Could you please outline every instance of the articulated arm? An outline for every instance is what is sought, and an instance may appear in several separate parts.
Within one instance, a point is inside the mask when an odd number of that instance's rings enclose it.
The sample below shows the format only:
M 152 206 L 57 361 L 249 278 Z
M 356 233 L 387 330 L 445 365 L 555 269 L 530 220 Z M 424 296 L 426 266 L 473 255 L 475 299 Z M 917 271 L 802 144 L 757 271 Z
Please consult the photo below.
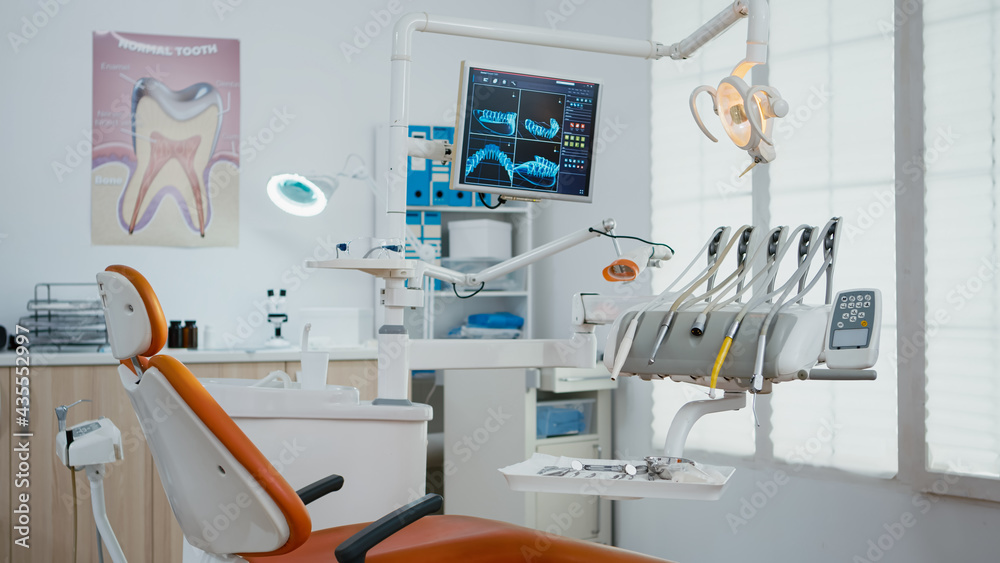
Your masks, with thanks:
M 591 227 L 576 232 L 509 259 L 477 273 L 464 273 L 439 266 L 423 263 L 423 275 L 451 283 L 467 286 L 472 286 L 499 278 L 528 265 L 599 236 L 611 233 L 615 227 L 615 221 L 609 218 Z

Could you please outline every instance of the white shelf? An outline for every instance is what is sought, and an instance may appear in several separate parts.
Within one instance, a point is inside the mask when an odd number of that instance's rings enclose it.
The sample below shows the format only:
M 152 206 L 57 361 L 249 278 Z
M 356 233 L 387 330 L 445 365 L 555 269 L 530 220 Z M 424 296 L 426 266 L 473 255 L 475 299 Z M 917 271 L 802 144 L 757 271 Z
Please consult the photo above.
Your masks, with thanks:
M 527 297 L 528 293 L 527 291 L 498 291 L 484 290 L 473 296 L 476 298 L 481 297 Z M 441 297 L 455 297 L 454 291 L 448 290 L 442 290 L 440 291 L 435 291 L 433 295 Z M 459 292 L 471 293 L 476 288 L 459 287 Z
M 527 213 L 528 207 L 508 207 L 506 205 L 496 209 L 490 209 L 481 206 L 477 207 L 438 206 L 406 206 L 407 211 L 425 211 L 438 212 L 461 213 L 497 213 L 522 214 Z

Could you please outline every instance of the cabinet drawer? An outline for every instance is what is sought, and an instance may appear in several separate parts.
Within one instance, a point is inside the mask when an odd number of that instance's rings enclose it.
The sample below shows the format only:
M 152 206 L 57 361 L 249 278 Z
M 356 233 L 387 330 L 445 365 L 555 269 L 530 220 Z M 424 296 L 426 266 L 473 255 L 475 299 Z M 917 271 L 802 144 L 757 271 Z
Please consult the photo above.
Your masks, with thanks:
M 541 370 L 540 385 L 541 390 L 559 393 L 613 389 L 617 388 L 617 381 L 612 380 L 608 371 L 602 364 L 591 368 L 545 368 Z

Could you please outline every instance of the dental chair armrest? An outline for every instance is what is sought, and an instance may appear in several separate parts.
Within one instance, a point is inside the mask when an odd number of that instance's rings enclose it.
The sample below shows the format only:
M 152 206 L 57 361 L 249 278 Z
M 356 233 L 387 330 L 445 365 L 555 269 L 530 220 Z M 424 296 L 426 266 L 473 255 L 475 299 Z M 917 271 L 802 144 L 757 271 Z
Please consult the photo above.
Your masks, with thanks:
M 384 516 L 350 537 L 336 548 L 335 553 L 336 558 L 339 563 L 363 563 L 368 551 L 393 534 L 426 515 L 436 512 L 442 508 L 443 500 L 440 495 L 429 494 Z
M 332 492 L 340 490 L 344 483 L 343 477 L 333 474 L 304 487 L 296 492 L 304 504 L 307 505 L 316 500 Z

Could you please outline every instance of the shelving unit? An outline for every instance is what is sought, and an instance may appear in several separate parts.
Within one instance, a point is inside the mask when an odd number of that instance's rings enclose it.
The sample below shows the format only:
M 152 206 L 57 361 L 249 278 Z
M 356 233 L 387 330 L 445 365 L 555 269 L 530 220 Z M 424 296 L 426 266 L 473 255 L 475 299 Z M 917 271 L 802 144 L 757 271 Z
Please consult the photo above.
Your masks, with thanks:
M 526 319 L 521 338 L 530 338 L 532 334 L 531 271 L 530 266 L 518 274 L 523 280 L 523 290 L 489 290 L 490 285 L 473 297 L 466 299 L 457 298 L 450 287 L 426 292 L 424 309 L 412 311 L 406 318 L 406 326 L 412 338 L 447 338 L 448 331 L 462 324 L 469 315 L 481 313 L 509 312 Z M 509 203 L 493 211 L 484 207 L 407 206 L 407 211 L 436 212 L 441 213 L 442 231 L 442 256 L 448 258 L 450 249 L 449 231 L 448 226 L 452 221 L 487 218 L 512 223 L 512 254 L 516 255 L 531 249 L 533 245 L 532 222 L 529 206 L 523 204 Z M 473 292 L 475 288 L 461 288 L 457 291 L 463 296 Z

